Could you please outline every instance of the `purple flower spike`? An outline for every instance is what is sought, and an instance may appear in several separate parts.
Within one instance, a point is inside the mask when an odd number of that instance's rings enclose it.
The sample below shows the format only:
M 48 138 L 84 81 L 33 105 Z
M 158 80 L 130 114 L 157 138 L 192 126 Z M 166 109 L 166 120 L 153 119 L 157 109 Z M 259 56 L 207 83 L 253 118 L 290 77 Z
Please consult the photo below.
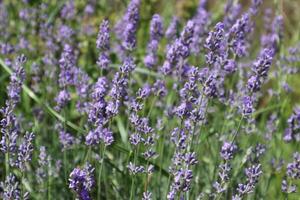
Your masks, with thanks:
M 110 34 L 109 21 L 106 19 L 104 19 L 101 24 L 99 28 L 98 37 L 97 35 L 96 45 L 98 49 L 103 50 L 109 50 L 110 48 Z
M 70 175 L 69 182 L 69 188 L 73 189 L 76 193 L 79 199 L 80 198 L 82 200 L 90 200 L 92 199 L 90 196 L 89 192 L 91 191 L 95 184 L 94 175 L 93 177 L 94 169 L 90 164 L 86 164 L 84 168 L 82 169 L 81 169 L 78 167 L 73 170 Z

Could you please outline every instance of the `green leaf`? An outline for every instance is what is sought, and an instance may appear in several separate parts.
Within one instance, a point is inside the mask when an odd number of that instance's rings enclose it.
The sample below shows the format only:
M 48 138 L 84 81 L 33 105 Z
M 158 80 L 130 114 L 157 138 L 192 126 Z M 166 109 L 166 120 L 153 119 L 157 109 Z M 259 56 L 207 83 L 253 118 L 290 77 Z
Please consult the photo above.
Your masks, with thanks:
M 119 130 L 121 138 L 123 143 L 127 145 L 128 143 L 128 135 L 127 131 L 126 131 L 122 120 L 121 117 L 117 116 L 119 117 L 116 117 L 117 122 L 117 126 Z

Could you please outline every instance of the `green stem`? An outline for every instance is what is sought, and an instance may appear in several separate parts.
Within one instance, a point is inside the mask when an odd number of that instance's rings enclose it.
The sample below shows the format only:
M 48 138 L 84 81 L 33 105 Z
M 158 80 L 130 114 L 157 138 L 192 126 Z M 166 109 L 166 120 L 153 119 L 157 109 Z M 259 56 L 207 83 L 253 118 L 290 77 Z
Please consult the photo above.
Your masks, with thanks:
M 244 118 L 244 116 L 243 114 L 240 120 L 237 128 L 235 134 L 234 132 L 233 138 L 231 143 L 232 145 L 235 140 L 237 136 L 241 126 L 242 122 Z
M 8 150 L 5 154 L 5 166 L 6 176 L 10 175 L 9 174 L 10 169 L 9 160 L 9 152 Z
M 50 171 L 49 167 L 48 169 L 48 178 L 47 182 L 48 182 L 47 186 L 48 188 L 47 193 L 48 195 L 47 194 L 48 200 L 51 200 L 51 178 L 49 170 Z
M 133 197 L 134 193 L 133 195 L 135 188 L 135 181 L 136 177 L 135 176 L 137 175 L 133 174 L 132 182 L 131 186 L 130 199 L 131 200 L 133 199 Z M 134 159 L 134 166 L 136 165 L 138 153 L 139 148 L 139 144 L 138 143 L 136 150 L 135 148 Z
M 99 186 L 97 192 L 97 198 L 98 200 L 102 198 L 100 198 L 101 193 L 100 195 L 101 191 L 101 179 L 102 171 L 104 163 L 104 158 L 106 149 L 105 145 L 104 147 L 102 143 L 101 145 L 101 148 L 100 149 L 102 150 L 101 155 L 101 160 L 99 172 L 98 178 L 98 182 Z
M 148 188 L 148 181 L 149 175 L 147 171 L 147 170 L 149 166 L 149 161 L 147 161 L 146 169 L 145 180 L 145 184 L 144 191 L 147 192 Z
M 63 156 L 64 170 L 64 174 L 65 182 L 67 183 L 68 182 L 67 171 L 67 159 L 66 150 L 63 151 Z

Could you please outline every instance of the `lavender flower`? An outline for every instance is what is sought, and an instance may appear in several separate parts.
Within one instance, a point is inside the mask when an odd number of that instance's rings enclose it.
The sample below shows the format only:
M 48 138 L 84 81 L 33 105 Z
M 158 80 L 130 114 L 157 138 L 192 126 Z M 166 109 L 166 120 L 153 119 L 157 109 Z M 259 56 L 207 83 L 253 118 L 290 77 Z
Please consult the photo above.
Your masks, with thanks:
M 220 22 L 218 23 L 217 23 L 213 31 L 210 32 L 208 37 L 206 39 L 204 46 L 208 51 L 206 55 L 205 54 L 207 64 L 212 65 L 217 64 L 221 64 L 223 61 L 226 54 L 224 47 L 225 47 L 225 37 L 224 24 Z
M 62 146 L 62 151 L 68 150 L 68 149 L 72 148 L 72 146 L 79 143 L 79 141 L 73 136 L 69 133 L 64 130 L 60 130 L 59 133 L 59 140 Z
M 76 58 L 73 50 L 71 46 L 67 44 L 65 44 L 64 47 L 64 49 L 61 55 L 61 57 L 59 61 L 60 72 L 59 75 L 59 84 L 61 88 L 64 88 L 73 84 L 74 84 L 74 79 L 75 71 L 74 71 L 76 63 Z
M 73 189 L 76 193 L 79 199 L 84 200 L 91 200 L 91 198 L 89 192 L 91 191 L 95 184 L 93 173 L 94 173 L 94 169 L 90 164 L 86 164 L 84 168 L 82 169 L 81 169 L 78 167 L 73 170 L 70 175 L 69 182 L 69 188 Z
M 143 195 L 142 200 L 151 200 L 152 198 L 151 199 L 152 193 L 148 191 L 144 192 L 143 191 Z
M 39 165 L 36 172 L 37 176 L 37 182 L 39 183 L 43 183 L 45 180 L 47 176 L 47 171 L 46 166 L 47 168 L 48 162 L 47 155 L 45 146 L 41 146 L 39 150 L 40 151 L 38 159 L 38 163 Z
M 10 174 L 6 176 L 5 182 L 1 182 L 0 185 L 0 187 L 3 192 L 4 193 L 0 193 L 1 196 L 0 197 L 4 199 L 5 200 L 12 200 L 10 199 L 20 200 L 21 198 L 21 192 L 19 187 L 19 183 L 16 178 L 13 174 Z
M 61 13 L 61 17 L 69 20 L 74 18 L 76 13 L 75 10 L 74 0 L 69 0 L 64 6 L 62 9 L 60 15 Z
M 300 139 L 300 109 L 297 107 L 296 107 L 293 112 L 293 113 L 289 118 L 287 121 L 288 125 L 289 126 L 285 129 L 283 139 L 284 141 L 289 142 L 294 141 L 292 140 L 299 141 Z
M 89 145 L 95 145 L 100 143 L 100 141 L 104 141 L 102 142 L 107 146 L 111 145 L 112 144 L 114 140 L 112 132 L 108 129 L 106 128 L 98 127 L 94 130 L 91 130 L 86 137 L 86 144 Z
M 262 77 L 266 77 L 268 73 L 270 66 L 271 66 L 274 53 L 272 49 L 263 49 L 263 50 L 260 54 L 258 58 L 253 64 L 253 65 L 252 69 L 257 76 Z
M 254 189 L 258 181 L 258 180 L 262 173 L 261 169 L 261 165 L 259 164 L 251 166 L 245 170 L 245 175 L 246 173 L 247 179 L 246 184 L 238 184 L 237 192 L 238 192 L 234 197 L 233 195 L 233 199 L 240 199 L 247 194 L 253 192 Z
M 252 29 L 253 26 L 248 13 L 244 14 L 243 13 L 242 17 L 237 20 L 235 24 L 231 27 L 229 31 L 230 37 L 230 43 L 231 49 L 235 55 L 236 54 L 238 57 L 242 57 L 248 54 L 248 50 L 249 44 L 247 40 L 248 35 L 252 32 L 253 28 Z
M 59 92 L 56 98 L 55 99 L 57 105 L 55 107 L 56 110 L 60 110 L 67 105 L 67 103 L 71 100 L 71 96 L 69 92 L 66 90 L 63 90 L 59 91 Z
M 153 15 L 150 26 L 150 40 L 148 44 L 148 48 L 146 57 L 144 58 L 144 62 L 146 66 L 150 68 L 157 64 L 157 56 L 158 44 L 161 39 L 163 35 L 163 23 L 161 18 L 158 14 L 154 14 L 156 15 Z
M 297 192 L 297 186 L 294 184 L 288 184 L 287 180 L 283 179 L 282 181 L 281 188 L 282 192 L 287 193 L 293 193 Z
M 111 62 L 109 57 L 108 52 L 110 49 L 110 36 L 109 21 L 105 19 L 104 19 L 101 24 L 99 28 L 99 30 L 96 43 L 97 48 L 101 50 L 101 52 L 99 55 L 99 57 L 97 63 L 101 70 L 102 69 L 107 69 L 107 68 L 110 63 Z
M 223 20 L 224 25 L 226 30 L 233 26 L 233 25 L 237 19 L 239 14 L 240 14 L 242 6 L 238 2 L 237 4 L 232 0 L 228 0 L 224 10 L 225 14 L 226 13 Z
M 263 0 L 252 0 L 251 6 L 250 9 L 251 14 L 257 14 L 257 11 L 260 5 L 262 4 Z
M 122 34 L 122 44 L 123 46 L 126 50 L 131 51 L 136 47 L 136 34 L 139 18 L 139 14 L 140 0 L 131 0 L 131 1 L 128 6 L 124 19 L 122 26 L 124 26 Z
M 177 67 L 176 71 L 178 72 L 181 77 L 182 70 L 183 60 L 187 58 L 189 56 L 190 52 L 190 44 L 191 46 L 194 30 L 194 23 L 191 19 L 190 21 L 188 21 L 181 34 L 179 38 L 174 41 L 173 44 L 167 47 L 166 60 L 163 65 L 161 70 L 165 75 L 170 74 L 170 73 L 174 67 Z
M 291 178 L 294 179 L 300 179 L 300 154 L 297 152 L 296 151 L 293 155 L 294 161 L 292 163 L 288 163 L 287 168 L 286 175 Z
M 142 166 L 137 166 L 135 165 L 131 162 L 130 161 L 127 167 L 128 168 L 130 173 L 134 175 L 139 173 L 143 173 L 145 172 L 145 168 Z
M 0 111 L 2 118 L 0 122 L 2 135 L 0 143 L 0 150 L 4 153 L 8 153 L 15 154 L 17 150 L 17 141 L 20 130 L 19 129 L 18 121 L 16 117 L 13 113 L 15 107 L 20 100 L 20 95 L 23 83 L 25 79 L 25 74 L 24 70 L 23 65 L 26 61 L 26 57 L 24 55 L 18 56 L 13 67 L 13 72 L 10 79 L 10 83 L 8 87 L 7 86 L 8 98 L 5 103 L 5 107 L 1 108 Z
M 17 164 L 18 168 L 22 170 L 23 172 L 25 169 L 25 163 L 29 161 L 31 161 L 32 156 L 33 152 L 33 140 L 35 136 L 33 133 L 31 133 L 27 132 L 24 137 L 22 144 L 20 144 L 18 152 Z
M 175 40 L 177 36 L 177 31 L 178 21 L 177 17 L 173 17 L 171 22 L 168 27 L 165 33 L 166 37 L 170 40 Z
M 193 22 L 195 23 L 194 27 L 193 40 L 191 44 L 191 49 L 192 53 L 196 54 L 199 53 L 205 41 L 204 39 L 207 34 L 211 16 L 210 15 L 210 14 L 206 9 L 205 7 L 206 3 L 202 3 L 200 0 L 199 3 L 196 15 L 193 18 Z
M 243 103 L 242 108 L 244 117 L 245 116 L 247 116 L 252 114 L 254 109 L 253 106 L 253 102 L 250 96 L 245 96 L 243 99 Z
M 237 150 L 237 146 L 233 143 L 233 144 L 230 142 L 224 142 L 220 152 L 221 156 L 224 160 L 228 160 L 232 159 L 234 154 Z
M 110 48 L 110 34 L 109 21 L 106 19 L 104 19 L 101 24 L 99 28 L 98 37 L 97 35 L 96 45 L 98 49 L 103 50 L 109 50 Z

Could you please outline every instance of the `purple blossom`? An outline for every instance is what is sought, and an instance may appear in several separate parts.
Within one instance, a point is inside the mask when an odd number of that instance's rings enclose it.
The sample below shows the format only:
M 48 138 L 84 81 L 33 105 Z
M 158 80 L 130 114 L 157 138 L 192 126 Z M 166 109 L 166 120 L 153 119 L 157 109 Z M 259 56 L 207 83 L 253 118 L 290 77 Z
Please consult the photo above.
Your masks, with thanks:
M 134 133 L 132 135 L 131 133 L 129 140 L 132 145 L 136 146 L 144 140 L 141 136 L 140 134 Z
M 237 19 L 241 11 L 242 6 L 238 2 L 237 4 L 232 1 L 233 0 L 228 0 L 226 5 L 225 8 L 224 12 L 226 13 L 223 20 L 224 25 L 226 30 L 233 26 L 233 25 Z
M 60 130 L 59 133 L 59 140 L 62 146 L 62 150 L 64 151 L 69 149 L 73 147 L 72 146 L 79 143 L 79 141 L 73 136 L 69 133 L 64 130 Z
M 300 154 L 297 152 L 296 151 L 293 155 L 294 161 L 290 163 L 287 164 L 287 168 L 286 175 L 291 178 L 294 179 L 300 179 Z
M 73 170 L 70 175 L 69 182 L 69 188 L 73 189 L 76 193 L 79 199 L 84 200 L 91 200 L 91 198 L 89 192 L 91 191 L 95 184 L 94 175 L 93 177 L 94 169 L 90 164 L 86 164 L 84 168 L 82 169 L 78 167 L 74 169 Z
M 103 50 L 109 50 L 110 48 L 110 34 L 109 21 L 106 19 L 104 19 L 101 24 L 99 28 L 98 37 L 97 35 L 96 45 L 98 49 Z
M 237 65 L 236 61 L 232 59 L 229 59 L 225 61 L 224 66 L 224 70 L 229 74 L 230 74 L 234 73 L 237 69 Z
M 274 51 L 271 49 L 265 48 L 267 49 L 263 49 L 256 61 L 253 64 L 253 65 L 252 69 L 255 74 L 260 77 L 266 77 L 268 73 L 270 66 L 271 66 L 274 54 Z
M 59 91 L 59 92 L 56 98 L 55 97 L 56 104 L 57 104 L 55 108 L 57 109 L 55 110 L 60 110 L 67 105 L 67 103 L 71 100 L 71 96 L 69 92 L 66 90 L 63 90 Z
M 144 88 L 140 88 L 137 93 L 137 99 L 146 99 L 151 93 L 151 88 L 149 84 L 146 84 L 142 87 Z
M 194 27 L 194 31 L 191 46 L 191 51 L 195 54 L 199 53 L 205 41 L 204 39 L 207 34 L 208 30 L 208 26 L 210 22 L 210 18 L 211 18 L 210 14 L 206 9 L 204 5 L 205 4 L 206 6 L 206 3 L 199 2 L 199 3 L 196 15 L 192 19 L 195 24 Z
M 246 116 L 250 115 L 252 114 L 254 109 L 253 106 L 253 102 L 250 96 L 245 96 L 243 99 L 242 109 L 243 111 L 243 115 Z
M 134 164 L 131 162 L 130 161 L 127 167 L 130 173 L 134 175 L 139 173 L 143 173 L 145 172 L 145 168 L 142 166 L 138 166 Z
M 17 164 L 18 168 L 22 170 L 23 172 L 25 169 L 25 163 L 29 161 L 31 161 L 32 156 L 34 148 L 33 147 L 33 142 L 35 135 L 32 133 L 27 132 L 24 137 L 23 142 L 20 144 L 18 152 Z
M 157 56 L 158 44 L 161 39 L 163 35 L 163 23 L 161 18 L 158 14 L 154 14 L 156 15 L 153 15 L 150 26 L 150 40 L 148 44 L 147 54 L 144 59 L 144 62 L 146 66 L 150 68 L 157 64 L 157 60 L 158 60 Z
M 287 180 L 283 179 L 281 184 L 281 188 L 282 192 L 287 193 L 293 193 L 297 192 L 297 186 L 294 184 L 288 184 Z
M 207 97 L 212 98 L 216 97 L 218 95 L 217 86 L 217 78 L 216 74 L 213 73 L 209 75 L 209 76 L 204 83 L 203 90 L 204 93 Z
M 217 23 L 213 31 L 209 32 L 209 34 L 205 42 L 204 47 L 208 50 L 205 56 L 206 57 L 206 61 L 208 65 L 213 65 L 222 63 L 226 54 L 224 47 L 225 47 L 225 34 L 224 25 L 222 22 L 218 22 L 220 23 Z
M 59 84 L 61 88 L 65 88 L 66 87 L 74 84 L 75 72 L 76 58 L 73 49 L 70 45 L 66 44 L 60 58 L 59 63 L 60 70 L 59 77 Z
M 12 103 L 12 105 L 16 105 L 20 100 L 21 89 L 22 85 L 25 80 L 25 71 L 23 66 L 26 62 L 27 58 L 23 55 L 19 55 L 21 56 L 18 56 L 13 67 L 13 72 L 11 76 L 10 77 L 10 83 L 7 88 L 8 97 L 9 99 L 8 101 Z
M 258 181 L 258 180 L 262 173 L 261 169 L 261 165 L 259 164 L 255 164 L 257 165 L 253 165 L 248 168 L 245 169 L 245 173 L 247 177 L 247 180 L 245 184 L 238 184 L 237 192 L 238 192 L 237 194 L 233 196 L 233 199 L 242 199 L 243 196 L 249 193 L 252 193 Z
M 98 58 L 97 63 L 97 64 L 100 68 L 101 69 L 107 69 L 109 65 L 111 62 L 111 61 L 107 52 L 101 52 Z
M 121 20 L 119 26 L 120 26 L 117 34 L 119 34 L 121 39 L 122 39 L 122 44 L 125 49 L 129 51 L 132 51 L 136 46 L 136 34 L 139 18 L 139 14 L 140 0 L 131 0 L 127 8 L 127 10 L 124 16 L 122 22 Z
M 72 36 L 76 35 L 75 34 L 75 31 L 70 27 L 66 25 L 60 25 L 59 29 L 57 31 L 57 37 L 56 39 L 60 42 L 68 42 L 72 41 Z
M 152 198 L 151 199 L 152 193 L 148 191 L 144 192 L 143 191 L 143 195 L 142 200 L 151 200 Z
M 101 70 L 102 69 L 107 69 L 109 64 L 111 63 L 109 56 L 110 44 L 110 34 L 109 21 L 106 19 L 104 19 L 101 24 L 99 28 L 98 36 L 97 37 L 96 44 L 97 48 L 101 51 L 98 58 L 97 63 Z
M 257 11 L 260 5 L 262 4 L 263 0 L 252 0 L 251 6 L 250 9 L 251 14 L 255 15 L 256 13 L 257 15 Z
M 284 135 L 283 137 L 284 141 L 288 142 L 295 141 L 300 141 L 300 109 L 297 107 L 296 107 L 293 112 L 293 114 L 289 117 L 287 121 L 288 125 L 288 126 L 285 130 Z
M 248 54 L 248 50 L 249 44 L 247 40 L 248 39 L 248 35 L 252 32 L 253 28 L 252 21 L 251 23 L 250 17 L 248 13 L 244 14 L 243 14 L 230 29 L 229 31 L 230 35 L 230 41 L 231 49 L 235 55 L 236 54 L 238 57 L 242 57 Z
M 1 108 L 0 111 L 2 118 L 0 122 L 2 135 L 0 143 L 0 150 L 5 153 L 11 152 L 9 153 L 15 154 L 17 150 L 17 141 L 20 130 L 19 129 L 18 121 L 16 117 L 13 112 L 15 107 L 20 100 L 20 95 L 23 83 L 25 79 L 25 72 L 23 66 L 26 61 L 26 57 L 23 55 L 17 57 L 15 63 L 12 67 L 13 72 L 10 78 L 10 82 L 7 88 L 8 98 L 5 103 L 5 107 Z
M 62 18 L 67 19 L 69 20 L 74 18 L 76 14 L 75 5 L 74 0 L 67 0 L 69 1 L 65 4 L 64 5 L 64 6 L 61 11 L 60 14 Z
M 234 143 L 228 142 L 225 141 L 223 144 L 223 145 L 220 152 L 221 157 L 225 160 L 230 160 L 233 158 L 234 152 L 235 154 L 237 150 L 237 146 Z
M 107 146 L 111 145 L 113 142 L 114 141 L 113 134 L 108 128 L 97 127 L 96 129 L 89 131 L 88 135 L 86 137 L 86 144 L 89 145 L 96 145 L 100 143 L 101 141 Z
M 171 22 L 168 27 L 165 33 L 166 37 L 170 40 L 175 40 L 177 37 L 177 33 L 178 21 L 177 17 L 173 17 Z
M 4 182 L 0 182 L 0 187 L 2 191 L 0 195 L 0 197 L 4 199 L 4 200 L 8 200 L 12 199 L 19 200 L 21 199 L 21 191 L 19 187 L 19 183 L 16 178 L 15 175 L 11 174 L 7 175 Z
M 190 52 L 190 45 L 191 45 L 194 32 L 194 22 L 191 20 L 189 20 L 181 33 L 180 37 L 174 41 L 172 45 L 167 46 L 166 60 L 163 65 L 161 71 L 166 75 L 171 73 L 172 69 L 174 69 L 174 67 L 177 67 L 176 71 L 179 72 L 179 76 L 181 76 L 183 63 L 184 59 L 185 59 L 189 56 Z
M 136 67 L 136 66 L 132 57 L 127 57 L 124 61 L 122 66 L 120 67 L 120 71 L 125 74 L 128 74 L 133 71 Z

